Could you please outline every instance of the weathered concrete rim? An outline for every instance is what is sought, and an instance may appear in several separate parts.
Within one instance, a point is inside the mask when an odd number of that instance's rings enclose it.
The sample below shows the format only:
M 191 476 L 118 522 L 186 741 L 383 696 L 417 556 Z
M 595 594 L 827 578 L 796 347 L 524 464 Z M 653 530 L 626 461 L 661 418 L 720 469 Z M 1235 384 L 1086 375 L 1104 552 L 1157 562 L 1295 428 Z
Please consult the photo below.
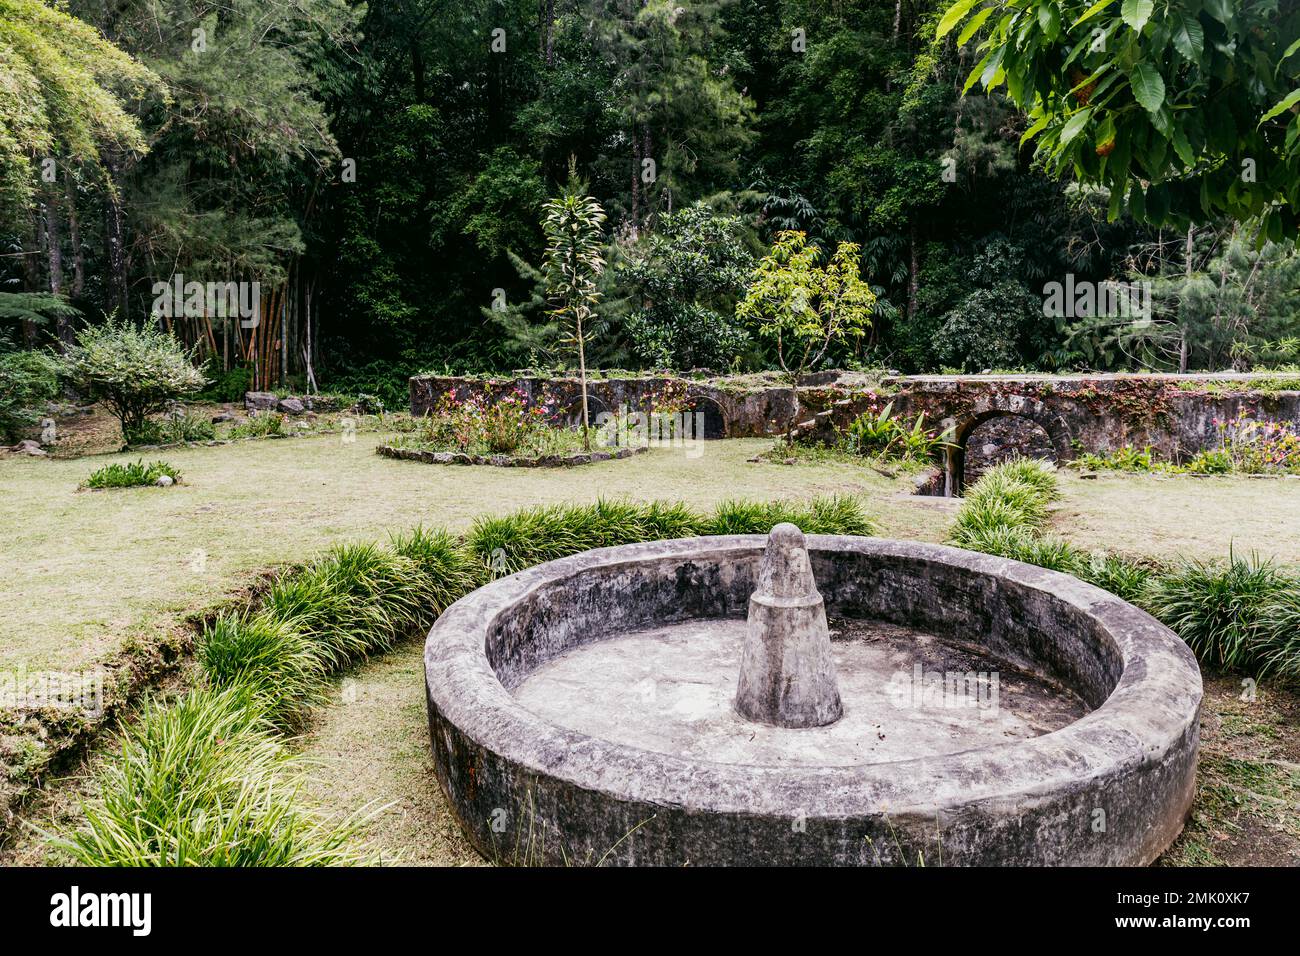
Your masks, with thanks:
M 797 806 L 811 817 L 846 819 L 886 814 L 931 816 L 968 805 L 1028 805 L 1085 781 L 1090 788 L 1101 788 L 1183 751 L 1195 737 L 1202 692 L 1200 670 L 1188 646 L 1152 617 L 1112 595 L 1069 576 L 1022 563 L 938 545 L 845 536 L 808 536 L 810 552 L 859 552 L 932 562 L 1032 589 L 1093 619 L 1118 652 L 1123 670 L 1108 698 L 1088 716 L 1052 734 L 949 755 L 852 767 L 808 768 L 748 767 L 697 762 L 615 744 L 553 726 L 518 705 L 494 673 L 485 653 L 487 635 L 497 618 L 533 592 L 591 569 L 629 564 L 751 558 L 763 549 L 764 536 L 728 536 L 672 540 L 601 549 L 540 565 L 485 586 L 449 608 L 430 631 L 425 650 L 426 687 L 431 707 L 470 741 L 528 773 L 553 778 L 615 800 L 653 804 L 707 814 L 782 814 Z

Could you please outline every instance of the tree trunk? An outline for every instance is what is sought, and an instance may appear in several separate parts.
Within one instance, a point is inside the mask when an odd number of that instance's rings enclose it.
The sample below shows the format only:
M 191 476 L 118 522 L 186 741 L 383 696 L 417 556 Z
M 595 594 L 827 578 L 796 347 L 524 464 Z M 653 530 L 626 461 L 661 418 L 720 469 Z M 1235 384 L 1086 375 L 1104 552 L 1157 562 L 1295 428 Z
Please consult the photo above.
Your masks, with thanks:
M 313 344 L 312 327 L 312 318 L 313 280 L 306 283 L 304 308 L 305 314 L 305 343 L 303 351 L 305 372 L 308 394 L 319 392 L 315 379 L 312 357 Z
M 638 238 L 639 222 L 639 212 L 641 156 L 640 144 L 634 135 L 632 141 L 632 168 L 631 191 L 631 238 L 634 242 Z
M 649 123 L 644 123 L 642 131 L 642 161 L 648 158 L 653 159 L 651 133 Z M 650 221 L 653 214 L 650 193 L 650 184 L 646 184 L 645 195 L 645 214 L 644 223 L 648 232 L 650 228 Z M 657 165 L 656 167 L 656 179 L 657 177 Z
M 65 173 L 64 181 L 69 225 L 69 236 L 73 258 L 73 277 L 69 296 L 73 299 L 79 299 L 83 293 L 85 281 L 85 259 L 77 210 L 76 193 L 71 177 Z
M 62 296 L 64 292 L 62 249 L 62 228 L 58 190 L 50 189 L 45 191 L 45 198 L 43 204 L 45 216 L 45 235 L 49 282 L 49 291 L 56 296 Z M 55 317 L 56 336 L 61 350 L 72 344 L 72 330 L 67 316 L 58 313 Z
M 547 67 L 553 66 L 554 58 L 554 36 L 555 0 L 539 0 L 539 51 Z
M 27 211 L 27 229 L 23 244 L 22 265 L 26 292 L 43 292 L 44 286 L 41 268 L 41 230 L 35 210 L 30 206 Z M 35 347 L 37 334 L 36 324 L 31 320 L 23 319 L 22 326 L 25 345 L 30 348 Z
M 1194 225 L 1189 225 L 1186 238 L 1185 251 L 1185 284 L 1189 285 L 1192 273 L 1193 245 L 1195 230 Z M 1187 330 L 1185 325 L 1180 325 L 1179 368 L 1180 374 L 1186 374 L 1188 366 L 1188 347 Z
M 588 425 L 588 395 L 585 359 L 585 347 L 582 318 L 580 311 L 576 317 L 576 325 L 580 378 L 581 395 L 583 446 L 585 451 L 590 451 L 590 441 Z
M 120 160 L 114 155 L 109 154 L 105 159 L 106 186 L 104 207 L 105 227 L 105 239 L 107 250 L 108 287 L 109 291 L 108 300 L 110 307 L 118 312 L 119 318 L 124 318 L 128 312 L 128 288 L 126 258 L 124 217 L 118 188 L 121 172 Z
M 909 227 L 909 262 L 907 315 L 909 320 L 914 319 L 916 314 L 919 279 L 918 275 L 919 269 L 915 225 Z

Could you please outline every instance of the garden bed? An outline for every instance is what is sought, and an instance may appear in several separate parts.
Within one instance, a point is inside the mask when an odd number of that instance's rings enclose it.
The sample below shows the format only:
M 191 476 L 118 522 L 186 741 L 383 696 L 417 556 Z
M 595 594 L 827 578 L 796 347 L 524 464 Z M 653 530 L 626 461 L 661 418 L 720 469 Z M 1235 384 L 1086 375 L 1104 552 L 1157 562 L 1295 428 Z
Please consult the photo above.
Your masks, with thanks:
M 647 446 L 633 447 L 623 447 L 607 451 L 602 450 L 561 455 L 556 454 L 533 457 L 502 455 L 473 455 L 464 453 L 401 448 L 388 445 L 376 446 L 376 454 L 394 459 L 409 460 L 432 464 L 487 465 L 501 467 L 569 467 L 611 460 L 628 458 L 648 450 Z

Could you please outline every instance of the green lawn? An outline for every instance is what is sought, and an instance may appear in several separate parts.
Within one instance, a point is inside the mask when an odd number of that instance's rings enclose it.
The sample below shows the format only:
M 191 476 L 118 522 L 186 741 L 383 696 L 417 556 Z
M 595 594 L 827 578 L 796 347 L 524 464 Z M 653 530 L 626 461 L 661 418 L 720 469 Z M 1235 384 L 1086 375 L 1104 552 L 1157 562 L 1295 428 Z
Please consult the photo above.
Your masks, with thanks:
M 338 542 L 376 540 L 419 523 L 465 529 L 478 514 L 504 512 L 529 504 L 567 500 L 586 501 L 602 496 L 683 500 L 704 509 L 728 497 L 803 498 L 822 493 L 861 494 L 891 535 L 937 539 L 948 521 L 946 502 L 907 501 L 908 483 L 851 463 L 784 465 L 746 461 L 769 444 L 758 439 L 709 443 L 695 459 L 679 449 L 659 449 L 629 459 L 560 470 L 429 465 L 381 458 L 372 451 L 380 436 L 364 433 L 348 444 L 337 435 L 146 452 L 179 467 L 184 483 L 176 487 L 78 491 L 77 486 L 96 467 L 141 456 L 117 455 L 51 461 L 10 455 L 0 463 L 0 521 L 7 530 L 0 543 L 0 575 L 6 583 L 0 601 L 0 666 L 71 670 L 117 647 L 132 629 L 171 621 L 178 613 L 216 601 L 250 581 L 258 570 L 301 559 Z
M 372 453 L 380 436 L 364 433 L 348 444 L 338 435 L 165 450 L 144 455 L 164 458 L 181 469 L 185 483 L 170 489 L 76 490 L 93 468 L 139 456 L 115 455 L 57 461 L 10 456 L 0 461 L 0 519 L 7 532 L 0 541 L 0 667 L 76 668 L 117 647 L 133 628 L 156 626 L 234 592 L 262 569 L 299 560 L 338 541 L 375 540 L 421 522 L 464 530 L 477 514 L 504 512 L 527 504 L 608 496 L 684 500 L 703 510 L 727 497 L 796 498 L 834 492 L 861 495 L 888 536 L 942 540 L 955 502 L 912 496 L 907 478 L 889 479 L 871 468 L 848 462 L 752 463 L 747 460 L 768 445 L 763 439 L 711 442 L 694 459 L 681 450 L 661 449 L 631 459 L 569 469 L 522 469 L 430 465 L 385 459 Z M 1224 555 L 1230 546 L 1300 564 L 1300 480 L 1119 476 L 1087 481 L 1066 475 L 1066 499 L 1054 516 L 1054 529 L 1077 543 L 1160 557 Z

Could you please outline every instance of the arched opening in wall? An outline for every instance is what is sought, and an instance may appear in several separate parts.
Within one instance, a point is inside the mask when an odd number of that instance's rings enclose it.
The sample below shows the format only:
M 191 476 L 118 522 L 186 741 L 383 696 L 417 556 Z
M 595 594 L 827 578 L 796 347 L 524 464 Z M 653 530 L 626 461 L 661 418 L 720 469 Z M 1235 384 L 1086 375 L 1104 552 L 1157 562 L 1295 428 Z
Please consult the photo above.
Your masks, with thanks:
M 687 429 L 687 435 L 695 439 L 714 440 L 726 438 L 726 423 L 719 404 L 710 398 L 701 397 L 694 400 L 686 412 L 690 417 Z
M 582 398 L 580 393 L 570 401 L 565 408 L 562 421 L 566 427 L 575 428 L 580 427 L 582 423 Z M 587 423 L 589 427 L 594 427 L 600 424 L 598 418 L 601 414 L 609 412 L 606 405 L 599 397 L 588 394 L 587 405 Z
M 1025 416 L 1008 413 L 995 413 L 975 423 L 966 434 L 963 443 L 964 449 L 961 488 L 967 488 L 975 482 L 987 471 L 1001 462 L 1018 457 L 1035 458 L 1057 463 L 1059 457 L 1053 439 L 1042 426 Z

